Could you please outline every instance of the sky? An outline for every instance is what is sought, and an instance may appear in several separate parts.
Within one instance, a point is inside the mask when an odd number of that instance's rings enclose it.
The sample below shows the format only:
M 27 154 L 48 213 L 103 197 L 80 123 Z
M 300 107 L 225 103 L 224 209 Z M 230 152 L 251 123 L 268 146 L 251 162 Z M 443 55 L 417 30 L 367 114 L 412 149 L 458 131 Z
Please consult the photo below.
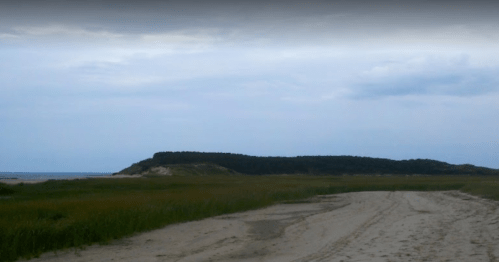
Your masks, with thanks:
M 431 159 L 452 163 L 499 168 L 499 1 L 410 1 L 406 0 L 350 1 L 133 1 L 89 0 L 85 1 L 8 0 L 0 2 L 0 172 L 116 172 L 161 151 L 228 152 L 259 156 L 347 155 L 395 159 Z

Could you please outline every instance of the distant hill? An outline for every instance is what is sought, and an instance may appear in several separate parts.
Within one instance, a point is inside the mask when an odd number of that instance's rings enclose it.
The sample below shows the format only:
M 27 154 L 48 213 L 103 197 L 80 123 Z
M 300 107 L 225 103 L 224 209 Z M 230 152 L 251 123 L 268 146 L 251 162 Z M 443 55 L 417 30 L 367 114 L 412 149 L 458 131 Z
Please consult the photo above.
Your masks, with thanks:
M 199 164 L 208 164 L 209 174 L 215 169 L 225 168 L 223 173 L 240 173 L 250 175 L 283 174 L 337 175 L 350 174 L 391 174 L 395 175 L 410 174 L 435 175 L 499 175 L 499 170 L 475 166 L 470 164 L 460 165 L 454 165 L 430 159 L 393 160 L 380 158 L 349 156 L 308 156 L 286 157 L 260 157 L 229 153 L 178 152 L 157 152 L 153 157 L 134 164 L 117 173 L 124 174 L 138 174 L 151 172 L 152 168 L 165 167 L 172 167 L 180 165 Z M 206 172 L 196 167 L 191 166 L 188 169 L 201 173 Z

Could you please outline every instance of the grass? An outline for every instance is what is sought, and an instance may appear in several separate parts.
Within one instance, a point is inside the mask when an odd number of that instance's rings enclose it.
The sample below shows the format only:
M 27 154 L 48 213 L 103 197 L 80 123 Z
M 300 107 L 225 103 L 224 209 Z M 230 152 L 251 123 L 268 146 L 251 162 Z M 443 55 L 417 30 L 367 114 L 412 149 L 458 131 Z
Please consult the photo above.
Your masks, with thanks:
M 499 200 L 499 177 L 442 176 L 434 177 L 391 177 L 357 176 L 332 177 L 324 176 L 216 176 L 184 176 L 112 179 L 93 179 L 64 181 L 48 181 L 44 183 L 9 186 L 0 183 L 0 261 L 13 261 L 21 257 L 27 258 L 36 257 L 44 252 L 73 247 L 81 247 L 95 243 L 106 243 L 111 240 L 162 227 L 170 224 L 201 219 L 207 217 L 265 207 L 275 203 L 299 201 L 315 195 L 362 191 L 435 190 L 459 190 L 483 197 Z

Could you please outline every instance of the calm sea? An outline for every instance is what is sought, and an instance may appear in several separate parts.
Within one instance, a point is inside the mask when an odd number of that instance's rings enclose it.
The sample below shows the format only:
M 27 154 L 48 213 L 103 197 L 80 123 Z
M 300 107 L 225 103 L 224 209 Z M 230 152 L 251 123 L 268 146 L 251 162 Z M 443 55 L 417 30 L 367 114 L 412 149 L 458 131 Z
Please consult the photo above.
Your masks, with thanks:
M 90 177 L 107 176 L 113 173 L 103 173 L 81 172 L 0 172 L 0 179 L 11 179 L 13 178 L 27 180 L 36 180 L 57 179 L 80 178 Z

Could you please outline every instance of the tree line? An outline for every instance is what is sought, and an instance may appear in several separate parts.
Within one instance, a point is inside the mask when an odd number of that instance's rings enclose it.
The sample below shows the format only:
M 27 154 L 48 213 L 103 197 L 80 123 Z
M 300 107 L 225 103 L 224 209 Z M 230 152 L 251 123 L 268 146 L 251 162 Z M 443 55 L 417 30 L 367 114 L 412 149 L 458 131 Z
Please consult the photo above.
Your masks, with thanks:
M 152 158 L 146 159 L 135 164 L 119 172 L 125 174 L 134 174 L 143 172 L 153 167 L 177 164 L 212 163 L 244 174 L 253 175 L 280 174 L 300 174 L 323 175 L 364 174 L 392 174 L 396 175 L 407 174 L 420 174 L 427 175 L 431 174 L 440 175 L 455 175 L 459 174 L 470 175 L 499 175 L 499 170 L 481 167 L 477 167 L 469 164 L 459 165 L 454 165 L 439 161 L 427 159 L 393 160 L 389 159 L 352 156 L 308 156 L 286 157 L 261 157 L 230 153 L 181 152 L 159 152 L 154 154 Z

